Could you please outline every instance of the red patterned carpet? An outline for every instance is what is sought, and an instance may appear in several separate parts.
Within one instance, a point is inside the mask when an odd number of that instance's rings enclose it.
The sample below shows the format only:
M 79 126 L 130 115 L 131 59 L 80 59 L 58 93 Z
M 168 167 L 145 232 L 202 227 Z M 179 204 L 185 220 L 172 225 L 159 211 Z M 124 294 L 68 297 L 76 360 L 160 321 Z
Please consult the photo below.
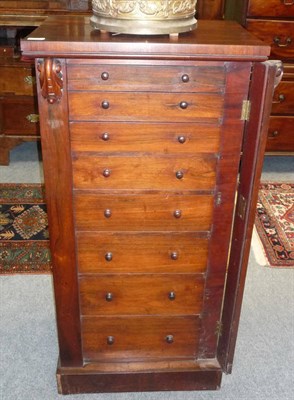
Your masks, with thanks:
M 48 225 L 46 207 L 44 200 L 44 195 L 42 186 L 38 184 L 0 184 L 0 274 L 23 273 L 46 273 L 51 272 L 51 267 L 48 234 Z
M 294 267 L 294 183 L 263 183 L 260 187 L 255 221 L 255 225 L 269 265 L 273 267 Z

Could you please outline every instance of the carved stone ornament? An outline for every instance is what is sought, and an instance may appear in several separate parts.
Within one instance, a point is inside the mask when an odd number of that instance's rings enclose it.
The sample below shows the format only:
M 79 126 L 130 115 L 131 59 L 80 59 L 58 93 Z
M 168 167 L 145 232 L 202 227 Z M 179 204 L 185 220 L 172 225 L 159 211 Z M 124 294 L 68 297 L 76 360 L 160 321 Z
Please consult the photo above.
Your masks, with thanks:
M 62 96 L 63 80 L 61 68 L 61 65 L 59 61 L 51 58 L 47 58 L 44 60 L 39 60 L 37 65 L 37 69 L 39 73 L 39 78 L 42 96 L 51 104 L 59 101 Z
M 92 0 L 93 16 L 90 23 L 97 29 L 109 31 L 116 31 L 117 33 L 148 34 L 159 34 L 183 32 L 194 29 L 196 25 L 196 21 L 194 17 L 196 10 L 196 6 L 197 0 Z

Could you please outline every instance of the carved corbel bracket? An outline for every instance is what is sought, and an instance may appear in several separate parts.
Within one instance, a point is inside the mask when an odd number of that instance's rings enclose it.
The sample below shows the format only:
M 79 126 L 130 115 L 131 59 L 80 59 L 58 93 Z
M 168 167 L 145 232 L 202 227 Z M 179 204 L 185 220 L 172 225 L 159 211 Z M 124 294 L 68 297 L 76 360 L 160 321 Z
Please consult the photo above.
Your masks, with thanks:
M 37 65 L 37 69 L 39 73 L 39 78 L 42 96 L 47 99 L 48 103 L 53 104 L 61 100 L 62 95 L 63 83 L 63 78 L 62 73 L 61 64 L 58 59 L 47 58 L 43 60 L 39 60 Z
M 274 84 L 274 88 L 276 88 L 281 81 L 283 76 L 284 71 L 283 66 L 283 65 L 282 61 L 278 60 L 268 60 L 267 63 L 272 64 L 276 67 L 276 74 Z

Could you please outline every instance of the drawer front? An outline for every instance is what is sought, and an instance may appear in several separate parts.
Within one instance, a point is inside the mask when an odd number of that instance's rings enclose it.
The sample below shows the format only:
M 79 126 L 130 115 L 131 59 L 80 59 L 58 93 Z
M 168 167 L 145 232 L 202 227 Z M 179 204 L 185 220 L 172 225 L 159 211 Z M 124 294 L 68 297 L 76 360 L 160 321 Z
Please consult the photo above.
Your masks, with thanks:
M 216 156 L 211 156 L 202 157 L 200 156 L 178 157 L 171 156 L 155 157 L 151 155 L 135 156 L 130 157 L 117 155 L 101 156 L 97 154 L 87 153 L 73 153 L 73 179 L 75 188 L 86 189 L 160 189 L 164 188 L 167 190 L 207 190 L 215 188 L 216 172 Z
M 59 0 L 53 1 L 43 0 L 39 0 L 21 1 L 21 3 L 20 3 L 16 1 L 6 0 L 2 0 L 0 4 L 0 10 L 3 9 L 15 9 L 19 12 L 19 9 L 28 9 L 32 10 L 36 9 L 40 10 L 44 9 L 46 10 L 51 9 L 55 9 L 57 10 L 62 9 L 66 10 L 68 7 L 68 0 Z
M 2 120 L 0 124 L 0 133 L 8 135 L 39 135 L 39 119 L 38 110 L 33 97 L 13 96 L 6 97 L 0 98 L 0 114 Z
M 275 21 L 257 20 L 255 21 L 251 20 L 247 20 L 247 29 L 260 39 L 271 45 L 271 58 L 284 59 L 294 59 L 294 21 Z
M 200 330 L 200 322 L 198 317 L 193 316 L 177 317 L 179 316 L 167 317 L 139 317 L 83 317 L 81 322 L 82 330 L 83 356 L 85 360 L 122 360 L 148 358 L 160 358 L 161 360 L 172 358 L 196 358 L 198 353 L 198 346 Z
M 70 123 L 71 147 L 72 151 L 114 152 L 148 152 L 169 154 L 170 153 L 184 154 L 189 153 L 218 153 L 220 144 L 220 126 L 211 124 L 171 124 L 167 123 L 163 124 L 157 123 L 153 124 L 137 123 L 103 122 L 85 122 L 83 123 L 75 122 Z
M 205 271 L 207 266 L 208 246 L 208 237 L 202 237 L 198 234 L 192 233 L 131 233 L 127 232 L 121 233 L 105 232 L 101 233 L 77 232 L 77 250 L 79 273 L 99 273 L 103 274 L 112 273 L 200 273 Z
M 89 193 L 87 194 L 83 191 L 75 191 L 74 196 L 75 217 L 76 229 L 82 231 L 194 231 L 209 231 L 212 223 L 213 203 L 214 199 L 212 195 L 183 195 L 170 193 L 150 194 L 107 194 Z
M 294 116 L 288 117 L 283 116 L 279 117 L 271 116 L 270 119 L 270 124 L 268 134 L 268 138 L 266 146 L 266 151 L 294 151 Z
M 6 45 L 2 45 L 0 42 L 0 56 L 3 57 L 13 57 L 14 53 L 14 48 L 13 44 L 12 46 Z
M 291 0 L 249 0 L 248 12 L 247 16 L 258 17 L 286 17 L 284 18 L 294 17 L 294 2 Z
M 139 92 L 135 93 L 119 92 L 94 92 L 69 92 L 69 108 L 70 120 L 91 121 L 142 121 L 155 122 L 159 121 L 176 122 L 195 122 L 204 119 L 209 119 L 217 122 L 222 117 L 223 103 L 223 96 L 215 94 L 169 93 L 149 93 Z
M 69 90 L 92 91 L 145 91 L 152 92 L 156 91 L 171 92 L 190 92 L 221 93 L 225 85 L 225 69 L 223 64 L 216 66 L 187 66 L 183 67 L 179 66 L 157 66 L 115 65 L 99 65 L 99 64 L 76 65 L 68 64 L 68 84 Z
M 200 313 L 202 308 L 204 279 L 200 276 L 187 274 L 183 275 L 178 274 L 174 275 L 127 275 L 100 275 L 97 277 L 90 277 L 82 276 L 79 280 L 81 315 L 101 315 L 105 316 L 110 315 L 196 315 Z
M 6 66 L 0 66 L 0 77 L 1 75 L 0 84 L 0 93 L 4 94 L 8 94 L 23 95 L 33 96 L 35 92 L 35 79 L 32 74 L 32 68 L 28 67 Z
M 274 92 L 272 110 L 272 114 L 293 114 L 294 112 L 294 82 L 290 82 L 282 81 L 277 87 Z

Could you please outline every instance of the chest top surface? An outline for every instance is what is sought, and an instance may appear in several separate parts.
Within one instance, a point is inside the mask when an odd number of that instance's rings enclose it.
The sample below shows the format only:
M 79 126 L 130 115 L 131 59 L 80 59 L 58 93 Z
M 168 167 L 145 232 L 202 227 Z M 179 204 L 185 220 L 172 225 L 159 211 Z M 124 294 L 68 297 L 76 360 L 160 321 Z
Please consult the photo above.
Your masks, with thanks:
M 271 48 L 257 39 L 236 23 L 231 21 L 198 21 L 196 29 L 191 32 L 182 34 L 178 36 L 160 35 L 149 36 L 135 35 L 111 34 L 94 30 L 90 25 L 89 18 L 82 16 L 53 16 L 47 18 L 46 22 L 22 41 L 22 48 L 24 56 L 38 57 L 48 56 L 85 58 L 102 57 L 119 57 L 153 59 L 159 58 L 170 59 L 214 59 L 255 60 L 262 61 L 267 59 Z

